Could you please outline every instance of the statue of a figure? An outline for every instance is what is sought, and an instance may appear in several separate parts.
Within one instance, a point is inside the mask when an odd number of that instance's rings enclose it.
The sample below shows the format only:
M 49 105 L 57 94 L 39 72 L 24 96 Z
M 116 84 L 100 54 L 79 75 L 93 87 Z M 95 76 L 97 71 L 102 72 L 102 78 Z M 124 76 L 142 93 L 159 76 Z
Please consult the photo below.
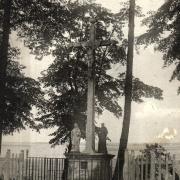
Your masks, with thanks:
M 99 137 L 98 148 L 98 153 L 102 153 L 107 154 L 107 149 L 106 140 L 111 140 L 107 137 L 108 131 L 106 127 L 105 127 L 104 123 L 102 123 L 100 128 L 97 129 L 98 139 Z
M 80 146 L 81 132 L 79 128 L 77 123 L 74 123 L 74 127 L 72 131 L 71 132 L 72 147 L 71 151 L 74 152 L 80 152 Z

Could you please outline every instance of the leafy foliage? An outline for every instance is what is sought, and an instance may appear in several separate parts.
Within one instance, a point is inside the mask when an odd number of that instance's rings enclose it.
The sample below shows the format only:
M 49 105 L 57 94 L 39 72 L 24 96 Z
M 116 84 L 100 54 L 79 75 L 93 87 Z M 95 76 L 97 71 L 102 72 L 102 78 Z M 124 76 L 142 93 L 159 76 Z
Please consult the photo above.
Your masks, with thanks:
M 162 93 L 164 92 L 157 87 L 152 86 L 148 85 L 147 85 L 142 82 L 137 78 L 134 78 L 133 81 L 133 92 L 132 99 L 137 102 L 143 102 L 143 101 L 142 97 L 146 98 L 150 98 L 154 97 L 156 99 L 162 100 Z
M 155 49 L 162 52 L 164 54 L 163 56 L 164 62 L 164 66 L 169 66 L 173 63 L 176 67 L 172 75 L 171 80 L 176 79 L 180 80 L 180 27 L 180 13 L 179 15 L 180 7 L 180 1 L 178 0 L 168 0 L 156 11 L 158 12 L 150 12 L 150 16 L 148 18 L 144 19 L 143 24 L 147 26 L 148 28 L 147 32 L 142 35 L 138 38 L 138 44 L 144 44 L 148 45 L 151 44 L 155 44 Z
M 3 134 L 10 134 L 25 128 L 28 126 L 34 129 L 34 128 L 38 130 L 34 120 L 33 115 L 31 111 L 33 106 L 40 108 L 42 104 L 43 98 L 44 100 L 43 94 L 40 87 L 40 83 L 31 78 L 25 76 L 22 72 L 22 71 L 25 67 L 21 66 L 16 60 L 11 60 L 17 58 L 16 54 L 17 55 L 18 51 L 15 49 L 11 48 L 9 52 L 9 59 L 7 69 L 6 86 L 4 95 L 6 100 L 5 103 L 5 108 L 4 117 L 3 121 L 1 125 L 3 130 Z
M 141 151 L 148 160 L 150 160 L 151 156 L 151 153 L 154 153 L 156 159 L 158 159 L 166 156 L 167 152 L 165 148 L 162 146 L 156 143 L 154 144 L 147 144 L 145 149 Z
M 123 67 L 126 63 L 126 43 L 127 41 L 124 36 L 122 28 L 123 28 L 124 24 L 119 22 L 124 21 L 124 16 L 115 14 L 116 16 L 108 10 L 99 5 L 86 3 L 82 6 L 77 2 L 72 2 L 67 4 L 68 14 L 66 21 L 66 25 L 64 25 L 63 29 L 59 29 L 59 26 L 54 24 L 52 29 L 49 29 L 49 34 L 58 33 L 58 35 L 51 36 L 45 44 L 50 48 L 55 59 L 48 69 L 42 73 L 43 77 L 40 80 L 46 90 L 47 99 L 39 113 L 38 121 L 42 122 L 42 128 L 51 128 L 56 127 L 56 131 L 50 135 L 54 138 L 49 142 L 53 145 L 59 144 L 70 141 L 70 132 L 73 127 L 73 122 L 77 122 L 81 130 L 83 139 L 85 136 L 86 112 L 87 100 L 87 66 L 88 60 L 87 53 L 87 49 L 83 47 L 79 48 L 73 48 L 68 46 L 71 42 L 88 41 L 89 37 L 90 18 L 92 18 L 92 15 L 98 18 L 97 29 L 97 40 L 113 40 L 118 43 L 107 47 L 101 47 L 97 48 L 95 57 L 96 93 L 95 109 L 97 114 L 101 114 L 105 109 L 113 113 L 116 117 L 120 117 L 122 113 L 122 109 L 118 102 L 119 98 L 124 95 L 124 85 L 125 73 L 123 72 L 116 78 L 111 76 L 108 72 L 112 69 L 112 65 L 121 64 Z M 154 97 L 160 99 L 162 98 L 162 91 L 158 88 L 146 85 L 138 79 L 134 78 L 134 84 L 133 101 L 142 102 L 142 97 Z M 26 44 L 29 45 L 33 42 L 37 35 L 35 30 L 35 37 L 29 28 L 20 32 L 19 35 L 26 38 Z M 41 37 L 41 34 L 39 39 L 37 38 L 38 43 L 43 44 Z M 53 15 L 54 18 L 60 18 Z
M 88 60 L 87 53 L 87 49 L 83 48 L 71 48 L 68 46 L 70 42 L 87 41 L 89 38 L 90 17 L 94 16 L 98 18 L 97 29 L 97 40 L 114 40 L 118 43 L 109 47 L 102 47 L 97 49 L 96 54 L 96 65 L 95 69 L 96 75 L 96 113 L 101 114 L 106 109 L 111 112 L 117 117 L 121 117 L 122 109 L 117 100 L 124 95 L 124 85 L 125 73 L 121 72 L 119 77 L 115 78 L 109 75 L 109 70 L 111 70 L 113 65 L 120 64 L 124 66 L 126 62 L 127 41 L 123 32 L 123 28 L 127 19 L 127 11 L 125 7 L 123 13 L 114 15 L 113 13 L 97 4 L 87 2 L 82 5 L 75 1 L 67 1 L 69 2 L 60 1 L 53 3 L 48 0 L 31 0 L 27 1 L 19 0 L 13 0 L 11 24 L 11 30 L 16 32 L 19 37 L 23 39 L 25 44 L 31 51 L 31 53 L 35 54 L 37 59 L 41 60 L 46 55 L 52 54 L 55 59 L 48 69 L 42 72 L 43 76 L 40 81 L 44 86 L 46 96 L 46 100 L 43 99 L 43 94 L 40 90 L 40 84 L 33 80 L 24 76 L 21 72 L 24 68 L 15 61 L 17 55 L 11 55 L 11 59 L 8 66 L 8 84 L 7 99 L 11 105 L 12 112 L 9 116 L 9 122 L 3 126 L 9 127 L 3 133 L 10 133 L 25 127 L 24 125 L 30 125 L 30 127 L 35 127 L 35 123 L 32 119 L 32 115 L 30 111 L 33 105 L 40 109 L 37 120 L 41 123 L 41 128 L 57 128 L 55 132 L 50 135 L 54 138 L 49 142 L 54 145 L 68 141 L 70 137 L 70 132 L 72 128 L 73 122 L 78 122 L 82 133 L 82 137 L 85 137 L 86 112 L 87 82 L 87 66 Z M 137 102 L 143 102 L 142 97 L 154 97 L 158 99 L 162 99 L 162 91 L 158 88 L 146 85 L 138 79 L 134 77 L 133 86 L 133 100 Z M 15 125 L 11 125 L 10 118 L 16 118 Z M 11 49 L 16 54 L 18 50 Z M 139 11 L 139 6 L 137 9 L 137 16 Z M 13 104 L 18 101 L 17 105 Z M 1 13 L 0 15 L 0 23 L 1 21 Z M 10 108 L 6 110 L 10 111 Z
M 161 162 L 161 169 L 159 169 L 159 164 L 157 163 L 155 163 L 155 179 L 158 179 L 159 175 L 159 171 L 161 171 L 162 179 L 165 179 L 166 165 L 166 161 L 168 161 L 168 170 L 169 174 L 173 175 L 173 161 L 175 161 L 170 154 L 162 145 L 156 143 L 154 144 L 147 144 L 145 149 L 141 151 L 146 161 L 147 159 L 149 163 L 150 162 L 153 155 L 155 157 L 153 157 L 156 161 L 157 162 Z M 175 169 L 175 179 L 178 180 L 179 180 L 179 176 Z M 149 164 L 148 167 L 148 172 L 150 172 L 150 166 Z M 148 175 L 149 179 L 150 177 L 150 173 Z
M 72 18 L 76 14 L 71 14 L 69 10 L 63 0 L 56 3 L 52 3 L 52 1 L 46 0 L 34 0 L 26 1 L 18 0 L 14 2 L 14 18 L 16 20 L 12 22 L 14 29 L 18 32 L 18 36 L 24 39 L 25 46 L 26 46 L 30 49 L 32 54 L 35 54 L 37 59 L 41 60 L 44 55 L 48 55 L 52 53 L 52 47 L 57 44 L 59 39 L 64 36 L 65 31 L 68 27 L 68 25 L 72 23 Z
M 1 91 L 1 97 L 5 100 L 1 107 L 1 120 L 0 124 L 1 128 L 3 134 L 10 134 L 25 128 L 28 126 L 31 128 L 37 128 L 34 121 L 31 110 L 35 105 L 38 109 L 42 105 L 42 101 L 44 97 L 40 87 L 40 83 L 31 78 L 27 77 L 23 74 L 23 70 L 25 67 L 19 64 L 17 60 L 18 60 L 18 56 L 20 52 L 17 48 L 11 47 L 7 43 L 8 53 L 7 58 L 2 57 L 1 61 L 7 62 L 7 66 L 1 67 L 1 71 L 6 71 L 3 81 L 5 82 L 3 86 L 3 91 Z M 3 2 L 6 2 L 1 0 L 0 13 L 0 39 L 1 47 L 3 47 L 2 41 L 3 23 L 2 25 L 4 12 L 3 10 L 4 6 Z M 7 40 L 8 43 L 9 36 Z M 14 18 L 13 16 L 13 20 L 15 20 Z M 12 32 L 12 26 L 11 29 Z

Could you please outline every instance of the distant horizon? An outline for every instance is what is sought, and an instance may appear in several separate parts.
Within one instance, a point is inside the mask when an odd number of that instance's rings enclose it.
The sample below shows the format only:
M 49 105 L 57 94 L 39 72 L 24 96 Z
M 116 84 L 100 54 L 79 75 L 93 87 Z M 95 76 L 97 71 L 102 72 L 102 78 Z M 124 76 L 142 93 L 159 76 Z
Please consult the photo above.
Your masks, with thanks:
M 180 142 L 130 142 L 127 144 L 134 145 L 139 145 L 154 144 L 162 144 L 160 145 L 165 144 L 180 144 Z M 30 142 L 26 141 L 22 142 L 18 141 L 14 142 L 16 141 L 13 142 L 7 141 L 6 142 L 2 142 L 2 146 L 4 144 L 29 144 L 27 143 L 32 144 L 39 144 L 37 143 L 44 144 L 50 144 L 50 143 L 45 141 L 43 142 L 44 141 L 36 142 L 34 141 Z M 119 142 L 108 142 L 110 143 L 106 143 L 109 144 L 119 144 Z M 81 142 L 81 145 L 85 144 L 85 142 Z M 58 144 L 61 145 L 65 145 L 66 143 L 62 144 Z M 96 143 L 97 145 L 97 142 Z

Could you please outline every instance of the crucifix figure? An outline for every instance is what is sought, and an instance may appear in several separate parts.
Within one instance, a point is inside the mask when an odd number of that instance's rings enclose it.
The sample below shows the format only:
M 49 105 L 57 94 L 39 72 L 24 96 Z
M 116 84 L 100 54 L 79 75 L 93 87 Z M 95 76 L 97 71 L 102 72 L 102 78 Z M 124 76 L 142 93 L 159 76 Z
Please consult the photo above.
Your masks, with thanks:
M 87 105 L 87 113 L 86 132 L 86 147 L 85 152 L 91 154 L 95 152 L 95 127 L 94 120 L 95 112 L 94 108 L 95 100 L 95 69 L 94 65 L 95 61 L 95 49 L 101 46 L 108 46 L 112 44 L 114 42 L 112 41 L 97 41 L 96 38 L 96 20 L 94 19 L 91 20 L 90 35 L 90 40 L 87 42 L 83 42 L 73 43 L 69 46 L 72 47 L 77 47 L 75 48 L 82 47 L 87 47 L 88 49 L 88 54 L 89 58 L 88 65 L 88 86 Z

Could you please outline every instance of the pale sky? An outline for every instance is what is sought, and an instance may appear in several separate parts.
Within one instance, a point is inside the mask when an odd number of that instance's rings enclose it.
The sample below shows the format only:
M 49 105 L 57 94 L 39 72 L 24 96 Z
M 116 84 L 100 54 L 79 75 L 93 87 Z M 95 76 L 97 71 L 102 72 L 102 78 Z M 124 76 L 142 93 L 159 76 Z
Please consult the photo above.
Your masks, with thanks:
M 172 142 L 180 142 L 180 131 L 179 133 L 180 125 L 180 96 L 177 96 L 177 89 L 180 84 L 178 81 L 169 82 L 173 67 L 162 69 L 163 63 L 162 54 L 158 52 L 154 52 L 153 48 L 149 47 L 148 49 L 141 49 L 139 54 L 135 53 L 134 62 L 134 76 L 138 77 L 144 82 L 150 85 L 156 86 L 164 90 L 164 95 L 163 93 L 164 100 L 160 101 L 152 99 L 146 99 L 144 103 L 139 104 L 132 102 L 132 114 L 130 130 L 129 141 L 131 143 L 157 142 L 164 141 L 164 139 L 168 139 Z M 40 61 L 35 60 L 33 56 L 29 54 L 29 50 L 23 47 L 23 43 L 13 37 L 11 39 L 11 43 L 23 49 L 20 60 L 22 64 L 27 65 L 26 74 L 32 77 L 37 78 L 42 70 L 46 69 L 52 60 L 51 58 L 47 57 Z M 118 119 L 108 112 L 105 111 L 102 116 L 97 118 L 96 120 L 98 123 L 104 122 L 107 127 L 109 132 L 109 136 L 114 143 L 119 141 L 122 125 L 122 118 Z M 13 136 L 7 136 L 3 138 L 4 142 L 20 141 L 33 142 L 48 142 L 49 140 L 48 134 L 53 131 L 51 130 L 41 131 L 41 134 L 38 134 L 29 130 L 27 130 Z M 151 10 L 156 10 L 162 4 L 164 0 L 137 0 L 137 4 L 143 7 L 144 12 Z M 100 3 L 104 6 L 110 9 L 114 12 L 118 12 L 120 5 L 120 0 L 97 0 L 96 2 Z M 144 32 L 145 27 L 141 27 L 139 22 L 136 20 L 135 34 L 138 35 Z M 120 102 L 123 106 L 123 99 L 120 99 Z M 119 72 L 117 67 L 114 71 Z

